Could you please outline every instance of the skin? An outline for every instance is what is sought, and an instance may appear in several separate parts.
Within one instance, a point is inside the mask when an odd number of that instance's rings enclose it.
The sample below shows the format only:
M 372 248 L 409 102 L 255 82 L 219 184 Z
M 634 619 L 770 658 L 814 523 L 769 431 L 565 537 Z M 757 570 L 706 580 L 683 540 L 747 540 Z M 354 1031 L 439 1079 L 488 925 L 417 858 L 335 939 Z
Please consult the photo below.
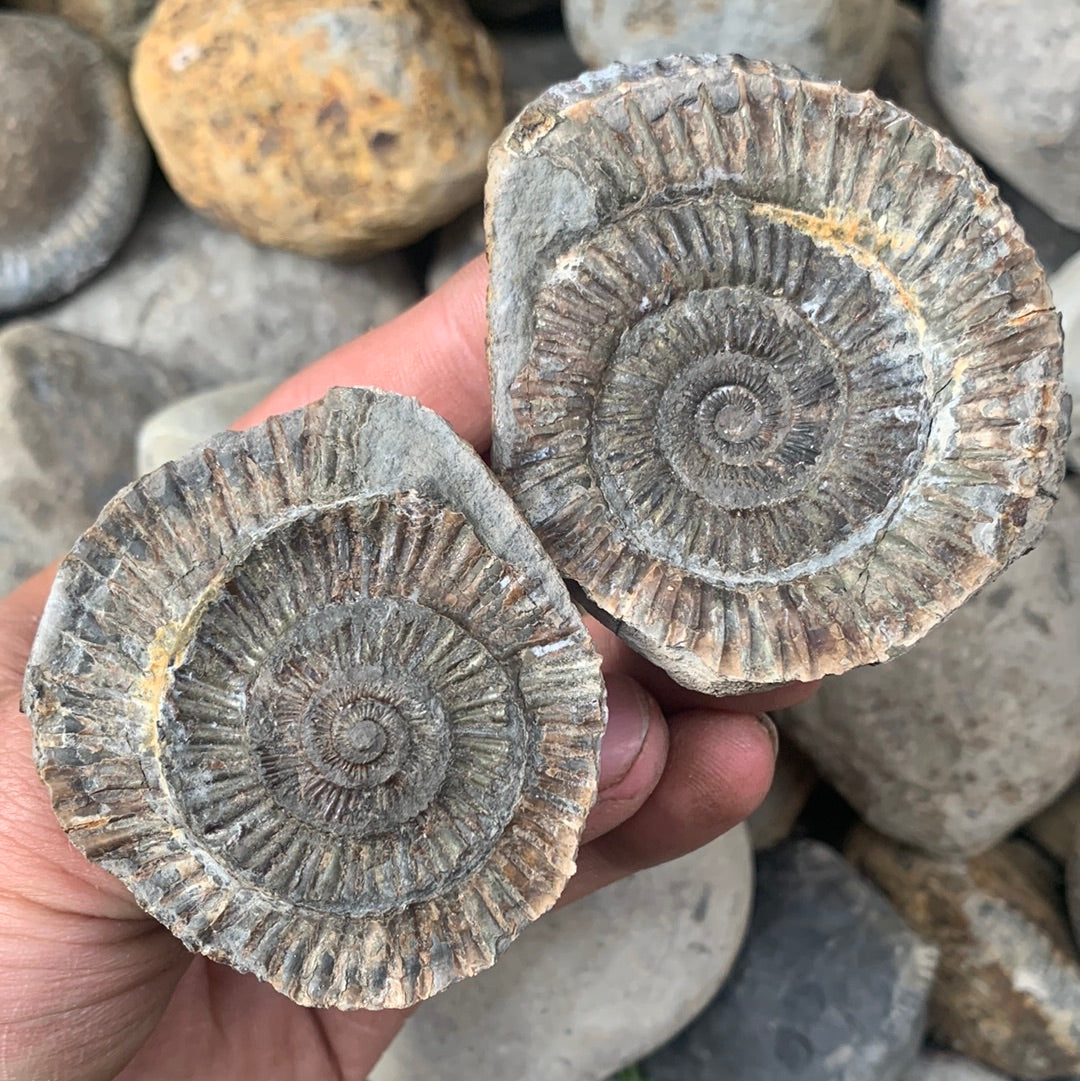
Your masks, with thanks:
M 301 1008 L 254 978 L 192 955 L 138 907 L 120 882 L 83 858 L 66 840 L 33 765 L 30 727 L 18 708 L 24 666 L 53 575 L 50 568 L 26 583 L 0 605 L 0 974 L 0 1076 L 11 1081 L 72 1081 L 260 1078 L 264 1081 L 321 1078 L 361 1081 L 408 1017 L 408 1011 L 354 1012 Z M 586 827 L 576 874 L 559 904 L 567 903 L 637 870 L 678 857 L 710 841 L 743 820 L 763 799 L 772 777 L 776 731 L 757 714 L 808 698 L 813 685 L 797 685 L 762 694 L 719 700 L 680 688 L 603 629 L 590 623 L 608 681 L 610 719 L 602 753 L 600 795 Z M 236 425 L 241 428 L 317 399 L 332 385 L 369 385 L 414 396 L 441 414 L 482 453 L 490 440 L 490 401 L 484 356 L 486 265 L 481 257 L 437 292 L 398 319 L 335 351 L 286 382 Z

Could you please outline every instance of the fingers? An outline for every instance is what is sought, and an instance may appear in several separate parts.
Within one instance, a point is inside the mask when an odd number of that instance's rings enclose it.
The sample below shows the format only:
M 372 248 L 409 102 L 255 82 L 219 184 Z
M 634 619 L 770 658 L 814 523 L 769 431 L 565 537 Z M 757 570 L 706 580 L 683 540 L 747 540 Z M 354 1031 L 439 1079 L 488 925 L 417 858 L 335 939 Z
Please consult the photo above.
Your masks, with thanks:
M 483 453 L 491 439 L 491 403 L 485 354 L 487 263 L 479 256 L 455 275 L 443 287 L 390 322 L 337 349 L 287 380 L 233 426 L 240 429 L 319 399 L 334 386 L 371 386 L 417 398 L 422 404 L 440 413 L 462 437 Z
M 20 697 L 25 665 L 41 615 L 55 576 L 58 564 L 53 564 L 33 576 L 0 602 L 0 643 L 4 644 L 0 652 L 0 700 Z
M 583 847 L 579 854 L 578 871 L 564 892 L 563 902 L 573 900 L 637 870 L 673 859 L 705 844 L 745 819 L 763 799 L 771 782 L 775 751 L 774 735 L 752 714 L 696 710 L 668 717 L 669 750 L 661 777 L 637 811 Z
M 668 733 L 667 724 L 655 699 L 628 677 L 616 674 L 607 679 L 608 720 L 601 747 L 601 766 L 597 802 L 589 816 L 582 839 L 583 844 L 609 831 L 635 814 L 656 787 L 663 773 L 668 753 Z

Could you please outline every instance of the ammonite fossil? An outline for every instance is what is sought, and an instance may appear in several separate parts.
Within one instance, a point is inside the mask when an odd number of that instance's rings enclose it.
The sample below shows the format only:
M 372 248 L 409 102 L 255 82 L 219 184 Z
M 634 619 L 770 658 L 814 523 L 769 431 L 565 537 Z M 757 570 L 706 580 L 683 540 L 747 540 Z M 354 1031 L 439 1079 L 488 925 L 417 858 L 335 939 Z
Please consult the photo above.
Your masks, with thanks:
M 361 390 L 333 392 L 323 401 L 243 433 L 227 433 L 119 493 L 62 564 L 27 669 L 24 704 L 34 726 L 36 757 L 59 818 L 78 848 L 124 880 L 140 904 L 192 949 L 255 974 L 302 1004 L 372 1008 L 405 1006 L 487 966 L 521 929 L 553 904 L 574 867 L 579 833 L 595 795 L 603 701 L 598 659 L 561 580 L 509 500 L 476 457 L 440 419 L 405 398 Z
M 715 693 L 811 678 L 888 658 L 909 646 L 1038 539 L 1064 469 L 1060 326 L 1040 267 L 995 191 L 968 156 L 892 104 L 765 63 L 711 57 L 615 66 L 552 89 L 524 111 L 493 151 L 487 196 L 491 280 L 489 307 L 496 469 L 561 569 L 626 640 L 688 686 Z
M 57 17 L 0 12 L 0 208 L 0 314 L 66 295 L 108 261 L 133 227 L 145 193 L 151 161 L 149 148 L 136 118 L 123 74 L 95 43 Z

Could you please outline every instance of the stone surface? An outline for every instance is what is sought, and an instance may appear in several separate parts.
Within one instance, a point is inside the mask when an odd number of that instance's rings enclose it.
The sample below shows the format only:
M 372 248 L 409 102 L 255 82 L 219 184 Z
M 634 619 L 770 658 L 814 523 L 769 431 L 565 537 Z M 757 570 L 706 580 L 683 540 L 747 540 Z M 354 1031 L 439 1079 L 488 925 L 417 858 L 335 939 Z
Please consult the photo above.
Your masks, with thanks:
M 1059 877 L 1052 862 L 1023 840 L 1008 841 L 966 863 L 935 860 L 892 842 L 864 826 L 855 830 L 846 848 L 850 859 L 880 885 L 917 933 L 940 945 L 941 958 L 930 1006 L 930 1030 L 936 1041 L 1022 1081 L 1043 1081 L 1080 1073 L 1080 965 L 1061 906 Z
M 68 549 L 110 497 L 130 479 L 134 456 L 134 436 L 141 419 L 184 390 L 184 384 L 159 372 L 142 357 L 31 323 L 19 322 L 0 330 L 0 507 L 0 596 Z
M 891 104 L 761 62 L 707 56 L 613 66 L 553 88 L 519 116 L 492 149 L 487 189 L 489 358 L 493 407 L 492 462 L 547 549 L 609 628 L 686 687 L 719 695 L 839 673 L 900 655 L 1037 541 L 1063 476 L 1066 433 L 1060 327 L 1041 268 L 997 194 L 968 156 Z
M 1080 649 L 1077 593 L 1080 588 L 1080 495 L 1070 481 L 1063 488 L 1043 541 L 906 654 L 881 666 L 861 669 L 827 681 L 813 699 L 779 715 L 780 733 L 796 740 L 828 781 L 878 830 L 929 852 L 945 856 L 973 853 L 990 847 L 1052 801 L 1080 770 L 1080 669 L 1074 661 Z
M 106 272 L 67 300 L 40 313 L 43 321 L 60 328 L 114 344 L 160 361 L 167 369 L 187 373 L 196 389 L 258 377 L 283 378 L 337 346 L 398 314 L 416 300 L 419 294 L 403 258 L 393 253 L 356 266 L 345 266 L 255 246 L 238 235 L 215 227 L 182 206 L 171 193 L 159 188 L 152 196 L 147 211 L 132 237 Z
M 879 893 L 830 848 L 815 841 L 788 842 L 759 856 L 756 899 L 747 943 L 725 987 L 702 1015 L 681 1035 L 642 1064 L 649 1081 L 784 1081 L 896 1081 L 913 1060 L 922 1042 L 926 1002 L 933 976 L 936 953 L 910 930 Z
M 359 257 L 403 246 L 450 220 L 480 197 L 488 147 L 503 123 L 499 62 L 492 41 L 459 0 L 263 0 L 226 4 L 210 0 L 161 0 L 136 52 L 131 81 L 139 114 L 172 186 L 189 204 L 256 241 L 313 255 Z
M 136 43 L 143 32 L 157 0 L 11 0 L 11 6 L 29 11 L 59 16 L 79 28 L 120 59 L 129 60 Z
M 935 1050 L 926 1050 L 918 1059 L 901 1081 L 1011 1081 L 1003 1075 L 965 1057 L 945 1051 Z
M 1076 254 L 1057 270 L 1049 281 L 1055 305 L 1061 314 L 1065 339 L 1064 372 L 1065 381 L 1073 396 L 1072 425 L 1067 452 L 1068 467 L 1074 471 L 1080 471 L 1080 254 Z
M 277 384 L 276 380 L 256 379 L 237 384 L 231 384 L 185 397 L 165 407 L 146 419 L 140 427 L 136 438 L 135 477 L 143 476 L 169 461 L 175 461 L 199 443 L 205 442 L 212 436 L 229 428 L 231 424 L 266 396 Z
M 791 64 L 810 74 L 840 81 L 852 89 L 862 89 L 873 84 L 884 60 L 894 13 L 894 0 L 771 0 L 750 4 L 732 0 L 562 0 L 566 24 L 577 51 L 590 67 L 600 67 L 613 60 L 631 62 L 678 53 L 695 55 L 739 53 L 749 58 Z
M 818 775 L 811 762 L 791 741 L 781 740 L 772 783 L 764 800 L 747 820 L 755 848 L 760 850 L 771 847 L 789 836 L 817 781 Z
M 1058 863 L 1064 865 L 1069 861 L 1077 829 L 1080 825 L 1080 783 L 1074 783 L 1055 801 L 1023 826 L 1023 834 Z
M 1066 861 L 1066 903 L 1073 933 L 1074 942 L 1080 946 L 1080 825 L 1073 832 Z
M 452 988 L 420 1009 L 387 1051 L 372 1074 L 372 1081 L 409 1081 L 426 1076 L 445 1081 L 554 1081 L 597 1081 L 663 1043 L 700 1011 L 726 976 L 743 939 L 752 896 L 752 862 L 746 828 L 741 826 L 693 854 L 635 875 L 548 916 L 527 931 L 490 972 Z
M 930 88 L 925 67 L 925 21 L 922 12 L 901 0 L 896 4 L 896 14 L 886 56 L 874 89 L 879 95 L 892 101 L 955 142 L 961 142 L 934 100 Z
M 504 103 L 508 120 L 552 85 L 578 76 L 583 71 L 583 65 L 564 30 L 525 30 L 503 29 L 494 32 L 494 39 L 502 58 Z
M 970 148 L 1062 224 L 1080 229 L 1080 118 L 1080 6 L 1073 0 L 1041 0 L 1036 9 L 1026 0 L 941 0 L 929 10 L 928 74 L 936 102 Z
M 58 18 L 0 11 L 0 315 L 66 295 L 107 263 L 133 227 L 144 197 L 150 165 L 150 153 L 135 116 L 123 76 L 96 44 Z

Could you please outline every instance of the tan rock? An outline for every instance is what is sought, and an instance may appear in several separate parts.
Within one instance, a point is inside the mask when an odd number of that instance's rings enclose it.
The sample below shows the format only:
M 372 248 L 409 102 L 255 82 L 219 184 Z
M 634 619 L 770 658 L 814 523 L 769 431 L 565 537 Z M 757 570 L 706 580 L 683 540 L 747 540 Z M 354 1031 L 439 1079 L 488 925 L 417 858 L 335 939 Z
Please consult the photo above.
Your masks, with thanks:
M 931 996 L 930 1027 L 935 1040 L 1022 1081 L 1039 1081 L 1080 1073 L 1080 965 L 1060 903 L 1055 865 L 1025 841 L 1009 841 L 966 863 L 934 860 L 903 847 L 861 826 L 848 842 L 847 854 L 857 867 L 876 881 L 915 930 L 941 947 L 938 978 Z
M 863 668 L 826 681 L 817 697 L 780 715 L 781 733 L 796 739 L 822 773 L 871 825 L 890 836 L 940 856 L 970 855 L 993 845 L 1054 800 L 1080 769 L 1080 667 L 1080 623 L 1075 602 L 1080 576 L 1080 495 L 1071 483 L 1064 485 L 1042 542 L 906 654 L 881 666 Z
M 120 59 L 128 60 L 158 0 L 11 0 L 10 6 L 29 11 L 58 16 L 83 30 Z
M 488 146 L 503 124 L 499 63 L 492 41 L 460 4 L 427 0 L 259 0 L 219 3 L 214 0 L 163 0 L 137 50 L 131 76 L 136 105 L 165 172 L 178 193 L 195 208 L 259 242 L 321 256 L 363 256 L 407 244 L 474 203 L 481 195 Z

